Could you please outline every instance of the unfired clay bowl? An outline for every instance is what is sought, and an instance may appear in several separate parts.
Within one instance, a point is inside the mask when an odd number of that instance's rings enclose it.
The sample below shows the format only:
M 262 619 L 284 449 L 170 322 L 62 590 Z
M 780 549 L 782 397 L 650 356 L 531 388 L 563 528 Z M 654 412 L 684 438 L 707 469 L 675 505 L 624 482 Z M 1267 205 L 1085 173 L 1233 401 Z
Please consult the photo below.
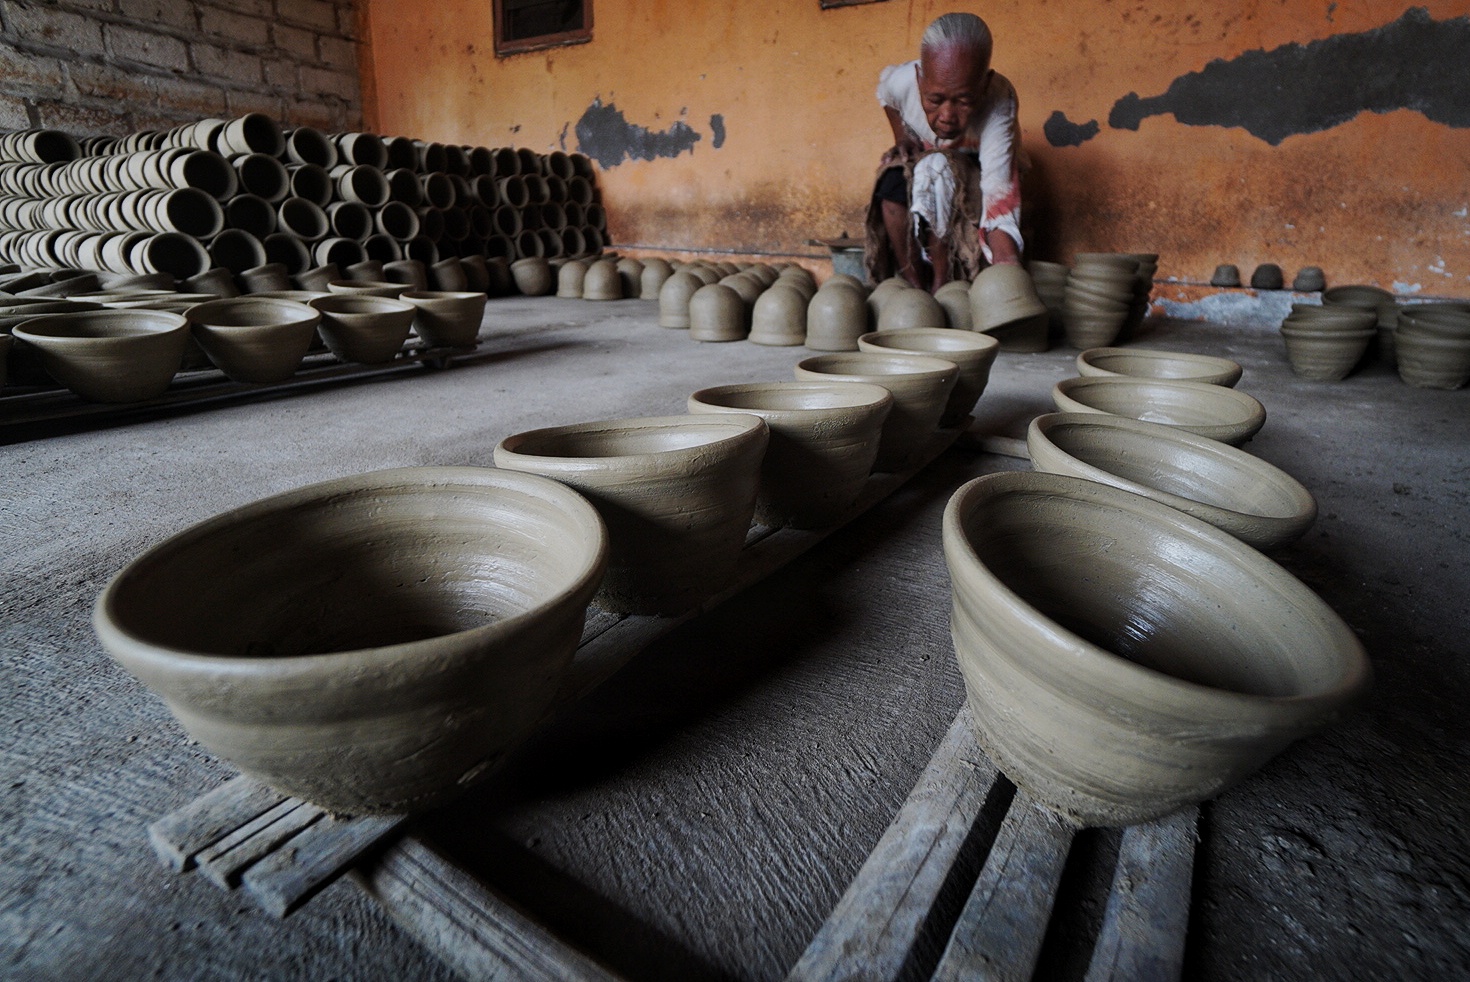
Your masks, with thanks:
M 1217 528 L 1142 496 L 1055 473 L 1008 472 L 984 476 L 959 488 L 946 508 L 942 535 L 953 588 L 952 634 L 981 746 L 1008 777 L 1043 804 L 1085 825 L 1124 825 L 1144 821 L 1216 795 L 1245 778 L 1288 744 L 1327 723 L 1367 690 L 1372 670 L 1352 630 L 1310 590 L 1265 556 Z
M 1185 380 L 1234 387 L 1242 375 L 1242 366 L 1231 360 L 1219 357 L 1141 348 L 1097 347 L 1080 352 L 1075 362 L 1080 376 L 1124 376 L 1144 378 Z
M 695 606 L 726 587 L 733 575 L 754 511 L 761 462 L 769 438 L 765 423 L 757 416 L 744 414 L 717 417 L 691 416 L 649 417 L 591 422 L 529 431 L 506 438 L 493 451 L 498 467 L 535 473 L 561 481 L 583 494 L 597 507 L 607 525 L 611 544 L 608 572 L 596 603 L 616 612 L 676 614 Z
M 405 812 L 437 805 L 453 797 L 543 718 L 579 641 L 587 608 L 606 563 L 607 539 L 601 520 L 588 503 L 564 487 L 534 476 L 483 468 L 409 468 L 342 478 L 265 499 L 208 520 L 154 547 L 123 569 L 104 590 L 94 612 L 94 628 L 111 655 L 163 698 L 185 729 L 204 746 L 274 787 L 336 812 Z
M 411 304 L 400 300 L 363 294 L 330 294 L 310 301 L 310 305 L 323 313 L 319 329 L 328 348 L 342 361 L 369 364 L 376 364 L 392 360 L 402 348 L 411 328 L 416 308 Z
M 189 335 L 189 322 L 177 313 L 142 309 L 123 310 L 82 310 L 77 312 L 46 314 L 20 322 L 10 330 L 15 338 L 37 350 L 46 373 L 81 397 L 94 402 L 115 403 L 140 401 L 160 397 L 180 368 Z
M 464 347 L 476 344 L 487 301 L 487 294 L 480 292 L 406 291 L 399 298 L 413 305 L 416 311 L 412 325 L 426 344 L 437 347 Z
M 689 399 L 690 413 L 749 413 L 765 419 L 771 438 L 763 461 L 755 514 L 756 522 L 773 527 L 819 528 L 838 523 L 852 507 L 863 490 L 877 454 L 882 425 L 892 406 L 892 395 L 881 386 L 848 382 L 776 382 L 729 385 L 696 391 Z
M 859 338 L 859 350 L 933 356 L 956 363 L 960 374 L 940 420 L 940 426 L 954 426 L 970 415 L 988 383 L 990 372 L 999 350 L 999 341 L 991 335 L 944 328 L 913 328 L 870 333 Z
M 1295 541 L 1310 528 L 1318 512 L 1312 494 L 1291 476 L 1263 460 L 1222 443 L 1173 428 L 1107 414 L 1077 413 L 1042 415 L 1031 422 L 1026 441 L 1034 469 L 1092 480 L 1148 497 L 1207 522 L 1260 549 L 1267 550 Z
M 190 323 L 193 336 L 208 356 L 211 362 L 234 381 L 266 383 L 282 381 L 295 374 L 312 343 L 322 313 L 303 303 L 252 296 L 210 301 L 191 306 L 183 313 Z
M 900 471 L 915 461 L 937 427 L 958 378 L 959 369 L 953 362 L 932 357 L 870 352 L 825 354 L 803 360 L 794 369 L 799 381 L 826 381 L 862 382 L 881 385 L 893 394 L 894 404 L 883 427 L 874 469 L 891 472 Z
M 1107 413 L 1180 428 L 1199 435 L 1236 446 L 1242 445 L 1263 427 L 1266 417 L 1265 408 L 1253 397 L 1229 388 L 1198 382 L 1121 377 L 1079 377 L 1061 380 L 1053 388 L 1053 401 L 1061 412 Z

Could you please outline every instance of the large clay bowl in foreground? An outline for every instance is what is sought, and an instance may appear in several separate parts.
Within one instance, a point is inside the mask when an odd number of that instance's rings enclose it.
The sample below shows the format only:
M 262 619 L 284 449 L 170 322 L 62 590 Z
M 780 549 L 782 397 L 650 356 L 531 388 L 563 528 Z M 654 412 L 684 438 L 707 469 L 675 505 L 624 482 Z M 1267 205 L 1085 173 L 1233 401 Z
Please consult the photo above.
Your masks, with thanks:
M 941 426 L 956 425 L 970 415 L 988 383 L 990 373 L 1000 347 L 999 341 L 991 335 L 945 328 L 912 328 L 869 333 L 858 339 L 859 351 L 888 352 L 936 357 L 955 363 L 960 371 L 940 421 Z
M 770 430 L 770 441 L 763 461 L 755 515 L 756 522 L 773 527 L 819 528 L 839 523 L 859 498 L 876 458 L 883 421 L 887 418 L 893 401 L 890 392 L 881 386 L 848 382 L 776 382 L 729 385 L 700 390 L 689 397 L 690 413 L 748 413 L 762 417 Z
M 1061 412 L 1107 413 L 1181 428 L 1202 436 L 1236 446 L 1243 444 L 1262 428 L 1267 414 L 1260 402 L 1248 395 L 1225 387 L 1198 382 L 1117 377 L 1078 377 L 1061 380 L 1053 389 L 1053 402 Z
M 496 466 L 548 476 L 579 491 L 597 507 L 608 527 L 611 549 L 607 575 L 596 603 L 612 611 L 673 614 L 689 609 L 728 586 L 751 523 L 768 430 L 759 416 L 741 415 L 648 417 L 591 422 L 528 431 L 504 439 L 494 450 Z
M 278 382 L 291 377 L 297 370 L 314 340 L 321 312 L 303 303 L 277 299 L 261 299 L 258 295 L 204 302 L 190 307 L 184 312 L 192 327 L 193 336 L 217 368 L 236 381 L 260 383 Z
M 318 329 L 328 347 L 341 361 L 372 364 L 390 361 L 398 354 L 409 335 L 416 308 L 406 301 L 357 293 L 333 293 L 311 300 L 308 304 L 323 313 Z
M 1294 478 L 1270 464 L 1233 447 L 1174 428 L 1106 414 L 1044 414 L 1031 422 L 1027 436 L 1028 450 L 1035 470 L 1079 477 L 1143 495 L 1205 521 L 1258 548 L 1271 549 L 1299 539 L 1315 520 L 1317 509 L 1313 495 Z
M 1081 352 L 1075 360 L 1079 375 L 1092 377 L 1103 376 L 1121 376 L 1192 381 L 1234 387 L 1242 375 L 1242 367 L 1232 360 L 1220 357 L 1132 347 L 1095 347 Z
M 1315 594 L 1267 557 L 1212 526 L 1141 496 L 1080 479 L 1054 474 L 1011 472 L 982 477 L 959 488 L 946 508 L 942 536 L 953 587 L 952 634 L 981 746 L 1011 780 L 1052 809 L 1088 825 L 1124 825 L 1144 821 L 1218 794 L 1248 776 L 1288 744 L 1327 723 L 1367 689 L 1372 671 L 1352 630 Z
M 560 485 L 529 475 L 479 468 L 409 468 L 343 478 L 275 496 L 210 519 L 160 544 L 129 564 L 101 593 L 93 624 L 112 657 L 160 695 L 193 738 L 254 777 L 335 812 L 411 812 L 444 802 L 541 721 L 581 638 L 586 608 L 601 579 L 607 548 L 604 526 L 589 503 Z
M 85 310 L 73 313 L 46 314 L 17 324 L 12 329 L 13 336 L 38 351 L 45 370 L 57 381 L 85 399 L 105 403 L 137 402 L 161 396 L 180 367 L 189 337 L 189 322 L 177 313 L 136 309 L 132 310 Z
M 889 390 L 895 402 L 884 424 L 874 468 L 879 471 L 894 472 L 902 470 L 916 459 L 937 427 L 960 372 L 954 362 L 933 357 L 888 353 L 855 352 L 828 354 L 805 359 L 795 366 L 795 375 L 798 381 L 839 381 L 878 384 Z

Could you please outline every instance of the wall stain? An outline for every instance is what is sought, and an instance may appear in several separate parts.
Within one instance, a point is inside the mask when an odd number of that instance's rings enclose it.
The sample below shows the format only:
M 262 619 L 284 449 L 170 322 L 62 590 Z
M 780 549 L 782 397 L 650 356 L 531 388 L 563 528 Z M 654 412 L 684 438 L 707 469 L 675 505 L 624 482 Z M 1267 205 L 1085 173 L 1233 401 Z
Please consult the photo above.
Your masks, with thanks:
M 1090 120 L 1085 123 L 1077 123 L 1068 119 L 1062 111 L 1053 112 L 1043 125 L 1043 133 L 1050 145 L 1054 147 L 1073 147 L 1078 146 L 1097 135 L 1100 128 L 1097 120 Z
M 710 124 L 712 132 L 712 149 L 719 149 L 723 146 L 726 137 L 726 133 L 723 114 L 713 114 L 710 118 Z
M 625 160 L 652 160 L 658 157 L 673 158 L 685 152 L 693 153 L 695 144 L 703 137 L 681 119 L 660 132 L 628 122 L 621 110 L 611 103 L 604 104 L 598 96 L 574 125 L 579 151 L 596 160 L 602 168 L 607 169 L 617 166 Z

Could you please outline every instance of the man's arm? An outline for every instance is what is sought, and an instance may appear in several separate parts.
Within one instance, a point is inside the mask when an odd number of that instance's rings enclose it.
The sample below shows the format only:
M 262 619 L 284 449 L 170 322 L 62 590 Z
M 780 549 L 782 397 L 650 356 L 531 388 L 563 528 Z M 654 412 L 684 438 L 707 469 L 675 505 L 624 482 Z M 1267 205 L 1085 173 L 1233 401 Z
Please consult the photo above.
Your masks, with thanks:
M 899 149 L 904 159 L 908 160 L 917 159 L 923 152 L 922 144 L 913 134 L 905 124 L 899 112 L 886 104 L 883 108 L 893 134 L 895 147 Z

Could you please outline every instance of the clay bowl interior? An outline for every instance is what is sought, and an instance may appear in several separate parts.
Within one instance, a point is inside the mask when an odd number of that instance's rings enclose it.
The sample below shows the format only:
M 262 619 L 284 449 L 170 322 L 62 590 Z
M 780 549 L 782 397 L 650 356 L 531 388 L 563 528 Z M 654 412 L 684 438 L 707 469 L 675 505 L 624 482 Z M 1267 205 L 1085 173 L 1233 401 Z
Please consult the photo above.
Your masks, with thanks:
M 568 489 L 534 476 L 480 468 L 405 468 L 343 478 L 275 496 L 217 516 L 154 547 L 123 569 L 101 593 L 93 623 L 109 653 L 166 701 L 185 729 L 206 747 L 274 787 L 338 812 L 401 812 L 427 807 L 452 797 L 488 758 L 514 743 L 541 719 L 578 644 L 588 603 L 600 580 L 607 550 L 604 529 L 594 509 Z
M 1190 381 L 1119 377 L 1079 377 L 1061 380 L 1053 387 L 1053 402 L 1061 412 L 1107 413 L 1181 428 L 1202 436 L 1237 446 L 1246 442 L 1263 427 L 1266 416 L 1264 407 L 1251 396 L 1226 387 Z
M 164 311 L 136 309 L 132 310 L 80 310 L 75 312 L 45 314 L 18 323 L 10 331 L 16 339 L 38 351 L 44 369 L 57 381 L 89 401 L 112 403 L 141 401 L 161 396 L 180 367 L 189 337 L 188 322 L 180 314 Z
M 413 305 L 399 300 L 359 293 L 326 294 L 308 302 L 323 314 L 318 328 L 328 348 L 342 361 L 372 364 L 389 361 L 400 351 L 409 334 L 416 309 Z
M 235 381 L 263 383 L 282 381 L 295 373 L 313 342 L 321 312 L 301 302 L 252 296 L 210 301 L 190 306 L 183 314 L 190 321 L 193 336 L 216 366 Z
M 881 385 L 893 395 L 893 406 L 883 426 L 875 467 L 878 471 L 897 472 L 919 457 L 932 432 L 937 428 L 960 372 L 954 362 L 934 357 L 874 352 L 845 352 L 815 356 L 799 362 L 795 368 L 796 380 L 863 382 Z
M 1366 690 L 1372 672 L 1353 631 L 1310 590 L 1261 553 L 1213 527 L 1142 496 L 1056 473 L 1009 472 L 982 477 L 958 489 L 946 509 L 942 535 L 953 586 L 952 633 L 981 745 L 1010 779 L 1049 807 L 1088 825 L 1123 825 L 1144 821 L 1216 795 L 1249 775 L 1293 740 L 1324 724 Z
M 533 430 L 505 438 L 493 451 L 497 467 L 531 472 L 563 482 L 587 497 L 598 509 L 608 527 L 611 547 L 608 571 L 596 602 L 607 609 L 624 612 L 673 614 L 687 610 L 724 588 L 731 578 L 751 522 L 768 431 L 761 417 L 743 413 L 717 416 L 669 416 L 606 420 Z
M 1026 440 L 1033 467 L 1039 471 L 1069 475 L 1101 483 L 1147 497 L 1209 523 L 1257 548 L 1267 550 L 1295 541 L 1311 527 L 1318 511 L 1312 494 L 1291 476 L 1270 464 L 1228 445 L 1174 428 L 1101 413 L 1046 414 L 1031 421 Z
M 1075 361 L 1081 376 L 1125 376 L 1143 378 L 1185 380 L 1234 387 L 1242 375 L 1242 367 L 1232 360 L 1219 357 L 1141 348 L 1100 347 L 1082 351 Z
M 955 363 L 960 371 L 940 421 L 941 426 L 956 425 L 970 414 L 983 393 L 1000 346 L 996 338 L 987 334 L 943 328 L 914 328 L 869 333 L 858 338 L 859 350 L 933 356 Z
M 839 522 L 860 496 L 876 457 L 881 429 L 894 400 L 888 390 L 878 385 L 848 382 L 775 382 L 728 385 L 699 390 L 689 397 L 688 408 L 693 414 L 748 413 L 764 418 L 771 435 L 762 466 L 754 519 L 761 524 L 774 527 L 819 528 Z

